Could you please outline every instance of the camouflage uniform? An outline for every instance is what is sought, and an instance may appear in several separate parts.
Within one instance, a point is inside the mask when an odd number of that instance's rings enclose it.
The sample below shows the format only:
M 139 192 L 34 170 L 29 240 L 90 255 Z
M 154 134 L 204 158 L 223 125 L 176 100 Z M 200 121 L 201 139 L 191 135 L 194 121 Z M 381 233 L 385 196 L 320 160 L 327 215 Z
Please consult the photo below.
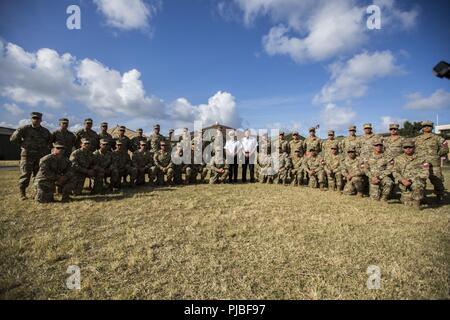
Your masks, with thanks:
M 350 148 L 355 148 L 356 154 L 357 155 L 361 154 L 360 153 L 360 139 L 355 135 L 356 136 L 349 135 L 342 140 L 341 145 L 341 153 L 342 153 L 346 156 Z M 348 131 L 352 130 L 356 131 L 356 126 L 350 126 Z
M 375 200 L 380 200 L 381 197 L 384 200 L 388 200 L 390 194 L 394 185 L 394 184 L 391 178 L 390 164 L 390 160 L 383 153 L 379 154 L 372 153 L 366 160 L 365 165 L 365 173 L 369 180 L 369 193 L 371 198 Z M 379 179 L 378 184 L 373 184 L 371 180 L 375 177 Z M 383 144 L 382 140 L 378 140 L 374 139 L 373 144 Z
M 64 130 L 58 129 L 52 133 L 52 142 L 55 143 L 59 143 L 65 146 L 65 150 L 64 155 L 67 159 L 69 158 L 75 145 L 76 145 L 76 138 L 75 134 L 68 130 Z
M 52 137 L 51 133 L 45 128 L 41 126 L 37 127 L 33 127 L 32 125 L 26 125 L 19 128 L 10 136 L 10 141 L 20 144 L 21 150 L 20 170 L 21 174 L 19 180 L 19 186 L 22 200 L 26 198 L 25 191 L 30 182 L 31 176 L 35 177 L 39 169 L 39 162 L 42 157 L 49 154 Z M 41 119 L 43 114 L 37 113 L 32 113 L 33 117 L 39 116 Z
M 303 179 L 304 171 L 303 162 L 304 158 L 300 156 L 300 150 L 297 150 L 291 160 L 292 166 L 290 173 L 291 184 L 295 186 L 299 185 L 303 185 Z
M 157 180 L 157 185 L 164 185 L 164 174 L 167 178 L 167 183 L 172 184 L 174 176 L 174 170 L 173 163 L 171 160 L 171 154 L 167 151 L 160 150 L 154 154 L 155 172 Z
M 90 141 L 90 151 L 93 152 L 99 148 L 99 140 L 100 140 L 98 135 L 95 131 L 91 130 L 81 129 L 75 133 L 76 137 L 77 137 L 76 144 L 75 148 L 80 148 L 82 139 L 86 139 Z
M 259 140 L 258 143 L 258 148 L 257 146 L 258 153 L 272 154 L 271 153 L 271 142 L 267 135 L 262 135 Z
M 147 138 L 143 136 L 136 136 L 131 139 L 131 151 L 134 152 L 139 150 L 141 141 L 143 141 L 147 143 Z
M 341 172 L 343 176 L 346 180 L 346 183 L 343 192 L 347 195 L 353 195 L 356 193 L 361 196 L 363 195 L 364 185 L 363 177 L 364 173 L 363 169 L 363 165 L 358 158 L 352 159 L 348 156 L 341 162 Z M 356 152 L 356 149 L 354 147 L 350 147 L 346 150 Z M 347 177 L 350 175 L 352 176 L 351 180 Z
M 49 154 L 40 159 L 39 170 L 35 178 L 34 182 L 36 190 L 35 200 L 41 203 L 53 202 L 56 185 L 60 188 L 62 195 L 62 201 L 66 201 L 69 200 L 69 195 L 73 188 L 71 179 L 73 175 L 71 168 L 71 163 L 64 155 L 60 157 L 52 154 Z M 63 146 L 56 142 L 55 146 Z
M 360 156 L 364 161 L 371 156 L 373 149 L 373 142 L 382 138 L 372 133 L 370 134 L 364 134 L 363 136 L 359 137 L 360 143 L 359 142 L 360 148 L 359 156 L 360 154 Z M 363 129 L 370 128 L 372 127 L 366 124 Z
M 430 168 L 429 164 L 422 158 L 417 153 L 410 156 L 406 154 L 402 154 L 394 159 L 393 169 L 392 167 L 394 177 L 400 188 L 402 194 L 401 196 L 401 200 L 404 204 L 420 206 L 421 201 L 424 199 L 426 184 L 426 180 L 429 176 Z M 403 146 L 414 146 L 414 142 L 410 139 L 406 139 Z M 410 181 L 412 185 L 405 187 L 401 182 L 406 179 Z
M 101 139 L 107 140 L 109 144 L 109 148 L 110 150 L 114 150 L 115 148 L 116 147 L 114 137 L 113 139 L 112 135 L 105 131 L 104 133 L 103 131 L 98 134 L 99 140 L 103 140 Z
M 280 133 L 280 135 L 283 135 L 282 138 L 279 138 L 279 149 L 281 149 L 283 153 L 285 153 L 289 154 L 290 152 L 289 146 L 289 142 L 288 141 L 284 139 L 284 133 Z
M 291 161 L 288 155 L 288 153 L 284 152 L 283 152 L 279 154 L 279 168 L 276 177 L 276 181 L 278 184 L 282 184 L 287 185 L 289 176 L 289 172 L 292 166 Z
M 343 185 L 343 179 L 342 175 L 341 168 L 342 155 L 338 154 L 334 155 L 332 153 L 328 153 L 325 157 L 324 162 L 325 160 L 324 169 L 327 178 L 328 188 L 337 191 L 341 192 Z M 338 145 L 336 144 L 329 146 L 330 148 Z
M 134 166 L 137 171 L 137 175 L 136 184 L 139 185 L 145 184 L 145 176 L 147 173 L 150 183 L 153 183 L 155 178 L 155 165 L 153 157 L 154 156 L 152 152 L 147 150 L 141 151 L 143 150 L 136 150 L 132 155 L 133 168 Z M 146 143 L 146 141 L 142 141 L 142 143 Z
M 97 181 L 94 185 L 95 192 L 104 192 L 104 183 L 106 178 L 110 177 L 110 182 L 115 181 L 118 179 L 119 174 L 113 158 L 113 153 L 109 150 L 103 153 L 100 149 L 95 151 L 93 155 L 94 155 L 95 161 L 97 167 L 102 168 L 99 171 L 103 177 L 103 179 L 98 179 L 98 184 Z M 110 139 L 103 139 L 100 141 L 108 141 L 109 144 Z
M 160 145 L 161 141 L 165 140 L 164 136 L 158 133 L 153 132 L 148 139 L 149 147 L 150 151 L 151 151 L 155 154 L 159 152 L 160 150 Z M 158 128 L 159 130 L 160 126 L 158 124 L 154 126 L 154 129 Z
M 415 139 L 416 151 L 417 155 L 428 162 L 430 166 L 430 171 L 429 178 L 434 187 L 434 192 L 438 197 L 442 197 L 444 193 L 444 178 L 442 172 L 441 163 L 440 158 L 446 156 L 449 152 L 449 148 L 447 143 L 444 138 L 432 133 L 428 134 L 423 133 Z M 422 125 L 433 125 L 433 122 L 423 122 Z
M 132 149 L 132 144 L 130 139 L 125 135 L 120 136 L 119 134 L 119 136 L 115 138 L 115 142 L 117 146 L 117 142 L 120 140 L 123 145 L 125 146 L 125 150 L 127 151 L 131 151 Z
M 122 179 L 126 182 L 128 174 L 130 177 L 130 186 L 133 187 L 136 185 L 137 169 L 134 167 L 129 154 L 127 150 L 119 148 L 113 152 L 113 160 L 118 172 L 118 177 L 112 181 L 113 187 L 117 188 L 121 188 L 122 184 Z M 122 143 L 120 140 L 115 143 L 120 144 Z
M 390 160 L 394 159 L 395 158 L 403 153 L 402 145 L 405 139 L 399 135 L 392 135 L 384 139 L 383 144 L 384 142 L 384 150 L 386 156 Z M 396 124 L 390 124 L 388 129 L 398 129 L 400 125 Z
M 297 140 L 293 139 L 289 142 L 289 147 L 291 159 L 292 158 L 295 156 L 295 151 L 298 150 L 300 151 L 299 155 L 302 156 L 303 154 L 303 141 L 300 139 Z M 298 135 L 298 133 L 297 132 L 293 133 Z
M 305 139 L 303 144 L 304 146 L 304 150 L 305 152 L 310 150 L 313 149 L 319 154 L 321 152 L 322 148 L 322 143 L 321 139 L 316 136 L 312 137 L 313 136 L 310 136 Z M 311 128 L 310 127 L 309 132 L 314 131 L 315 133 L 315 128 Z
M 272 157 L 271 156 L 264 153 L 259 153 L 258 156 L 257 165 L 258 163 L 259 170 L 257 170 L 259 177 L 259 182 L 262 183 L 273 183 L 275 175 L 275 171 L 273 167 Z
M 94 178 L 94 184 L 98 186 L 101 181 L 102 183 L 103 175 L 103 170 L 97 166 L 95 157 L 88 147 L 88 149 L 81 149 L 81 148 L 72 152 L 70 159 L 71 160 L 74 173 L 74 187 L 73 189 L 74 195 L 81 195 L 84 184 L 85 178 Z M 93 175 L 88 174 L 90 170 L 94 171 Z M 85 139 L 81 140 L 85 142 Z
M 229 174 L 229 166 L 226 162 L 222 155 L 220 154 L 219 150 L 216 150 L 216 155 L 212 158 L 210 163 L 209 165 L 211 174 L 209 183 L 212 184 L 222 183 L 226 182 L 227 179 Z M 216 171 L 218 169 L 224 169 L 224 173 L 220 173 Z
M 304 159 L 303 165 L 304 171 L 308 174 L 309 182 L 309 187 L 314 188 L 320 187 L 321 190 L 323 190 L 324 184 L 324 171 L 323 164 L 324 166 L 324 161 L 322 157 L 316 154 L 311 154 Z M 310 146 L 309 152 L 318 150 L 314 146 Z
M 331 155 L 331 148 L 332 146 L 336 146 L 339 154 L 341 152 L 339 142 L 334 139 L 328 139 L 322 142 L 322 152 L 325 159 L 330 153 Z

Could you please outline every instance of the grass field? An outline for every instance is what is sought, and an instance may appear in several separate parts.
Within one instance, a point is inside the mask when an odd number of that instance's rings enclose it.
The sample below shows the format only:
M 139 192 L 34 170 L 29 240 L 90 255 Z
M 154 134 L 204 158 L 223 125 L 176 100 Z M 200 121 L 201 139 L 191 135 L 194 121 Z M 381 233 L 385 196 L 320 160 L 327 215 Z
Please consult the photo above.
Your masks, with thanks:
M 363 199 L 303 188 L 272 185 L 202 185 L 155 189 L 146 187 L 109 196 L 83 197 L 72 202 L 40 205 L 31 200 L 18 202 L 17 187 L 18 171 L 0 170 L 0 298 L 5 299 L 284 299 L 417 299 L 450 299 L 450 213 L 448 201 L 444 206 L 421 210 L 406 208 L 394 201 L 389 206 Z M 68 265 L 78 265 L 81 270 L 81 290 L 68 290 L 65 285 Z M 369 290 L 366 285 L 368 277 L 366 271 L 370 264 L 381 268 L 381 289 Z M 447 171 L 446 188 L 450 187 L 450 175 Z

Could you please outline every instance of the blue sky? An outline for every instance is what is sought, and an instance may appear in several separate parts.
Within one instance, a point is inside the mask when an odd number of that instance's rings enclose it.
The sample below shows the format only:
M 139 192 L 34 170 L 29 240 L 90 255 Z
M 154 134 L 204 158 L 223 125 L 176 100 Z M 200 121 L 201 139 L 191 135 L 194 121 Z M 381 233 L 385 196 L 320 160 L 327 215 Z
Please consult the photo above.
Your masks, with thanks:
M 62 115 L 69 117 L 74 130 L 88 115 L 97 123 L 106 120 L 112 125 L 123 124 L 133 129 L 141 127 L 148 133 L 155 122 L 161 123 L 163 131 L 184 126 L 192 127 L 196 120 L 208 125 L 216 121 L 238 127 L 296 129 L 305 134 L 309 127 L 320 124 L 320 135 L 324 136 L 327 129 L 334 129 L 343 134 L 349 124 L 373 123 L 377 131 L 385 131 L 388 123 L 406 120 L 435 120 L 438 114 L 440 124 L 450 123 L 450 82 L 434 77 L 430 69 L 441 60 L 450 60 L 450 22 L 447 16 L 450 6 L 448 1 L 411 1 L 389 0 L 363 1 L 258 0 L 208 1 L 144 0 L 77 1 L 25 0 L 21 1 L 1 1 L 0 9 L 0 126 L 15 126 L 25 123 L 30 111 L 43 111 L 47 127 L 53 129 Z M 81 30 L 69 30 L 66 26 L 66 8 L 73 3 L 81 8 Z M 374 3 L 381 9 L 381 30 L 368 30 L 366 8 Z

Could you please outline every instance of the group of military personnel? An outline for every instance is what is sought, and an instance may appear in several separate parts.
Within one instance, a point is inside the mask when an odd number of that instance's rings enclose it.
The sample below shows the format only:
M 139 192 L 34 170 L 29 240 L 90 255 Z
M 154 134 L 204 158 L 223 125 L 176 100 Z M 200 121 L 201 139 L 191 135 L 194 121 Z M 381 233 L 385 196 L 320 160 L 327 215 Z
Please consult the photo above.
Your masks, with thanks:
M 53 202 L 55 193 L 60 193 L 63 201 L 68 201 L 71 195 L 77 196 L 82 194 L 86 179 L 88 178 L 92 195 L 121 189 L 125 184 L 131 188 L 148 183 L 155 185 L 196 183 L 198 175 L 202 183 L 210 172 L 209 184 L 225 183 L 230 173 L 230 162 L 224 160 L 222 139 L 212 140 L 212 158 L 206 162 L 202 157 L 200 162 L 194 162 L 194 155 L 198 151 L 203 154 L 205 144 L 191 142 L 189 130 L 185 129 L 179 140 L 173 139 L 174 130 L 170 130 L 167 138 L 160 134 L 160 125 L 154 125 L 154 131 L 148 138 L 144 136 L 142 128 L 137 130 L 138 135 L 131 139 L 126 136 L 126 127 L 120 126 L 118 137 L 112 137 L 108 130 L 108 123 L 101 123 L 101 133 L 94 132 L 92 119 L 85 119 L 84 128 L 74 133 L 69 131 L 69 119 L 60 119 L 60 128 L 52 133 L 41 125 L 42 114 L 34 111 L 31 115 L 31 124 L 18 128 L 11 137 L 11 141 L 20 143 L 21 153 L 19 187 L 21 200 L 27 199 L 26 190 L 33 176 L 36 189 L 35 200 L 42 203 Z M 401 193 L 401 201 L 406 204 L 419 207 L 423 201 L 427 178 L 433 185 L 437 200 L 441 201 L 444 194 L 443 176 L 440 159 L 449 153 L 448 144 L 443 138 L 433 133 L 433 122 L 423 121 L 423 134 L 412 140 L 399 136 L 399 124 L 390 124 L 390 137 L 384 138 L 373 133 L 371 124 L 365 124 L 363 136 L 356 136 L 356 126 L 351 126 L 347 137 L 338 141 L 333 130 L 328 131 L 328 139 L 322 140 L 316 136 L 316 128 L 310 128 L 308 137 L 302 141 L 298 132 L 294 132 L 291 141 L 286 141 L 284 131 L 279 134 L 277 158 L 273 156 L 271 148 L 273 143 L 267 135 L 262 135 L 257 143 L 256 155 L 244 155 L 255 159 L 257 178 L 262 183 L 274 183 L 331 190 L 349 195 L 369 196 L 375 200 L 388 201 L 397 185 Z M 192 156 L 188 162 L 174 161 L 174 156 L 180 158 L 186 150 L 190 150 Z

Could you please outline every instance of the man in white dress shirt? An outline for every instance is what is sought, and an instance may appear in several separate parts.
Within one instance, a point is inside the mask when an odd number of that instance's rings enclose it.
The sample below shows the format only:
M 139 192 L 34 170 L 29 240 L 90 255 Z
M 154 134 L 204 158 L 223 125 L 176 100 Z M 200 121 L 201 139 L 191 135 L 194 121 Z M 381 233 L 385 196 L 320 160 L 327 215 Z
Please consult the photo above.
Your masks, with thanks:
M 233 130 L 229 132 L 229 136 L 227 140 L 224 148 L 226 153 L 226 160 L 229 167 L 229 183 L 237 183 L 238 165 L 238 155 L 240 154 L 242 147 L 241 143 L 237 139 L 235 132 Z
M 242 171 L 242 181 L 244 184 L 247 180 L 247 168 L 249 169 L 250 175 L 250 182 L 253 183 L 255 182 L 254 173 L 254 165 L 256 157 L 255 157 L 258 144 L 255 138 L 251 136 L 250 129 L 245 129 L 244 136 L 241 140 L 242 152 L 243 156 Z

